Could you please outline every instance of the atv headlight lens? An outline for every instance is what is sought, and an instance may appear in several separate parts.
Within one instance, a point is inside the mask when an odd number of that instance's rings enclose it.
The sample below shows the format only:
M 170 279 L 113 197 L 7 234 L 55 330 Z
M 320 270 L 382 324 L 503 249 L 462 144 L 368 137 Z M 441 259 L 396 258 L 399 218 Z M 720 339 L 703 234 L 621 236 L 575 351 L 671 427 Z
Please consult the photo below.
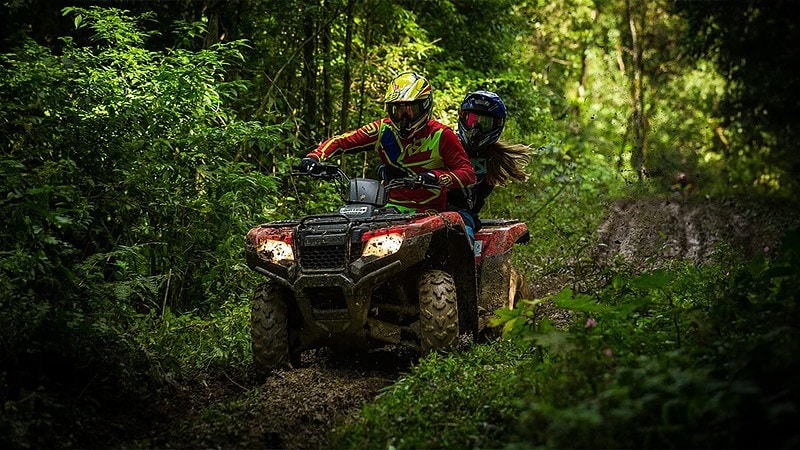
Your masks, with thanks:
M 396 253 L 400 248 L 404 239 L 404 235 L 401 233 L 390 233 L 373 236 L 367 240 L 362 252 L 362 257 L 373 256 L 380 258 Z
M 270 261 L 275 264 L 288 265 L 294 262 L 294 255 L 291 245 L 285 242 L 276 240 L 267 239 L 258 247 L 258 254 L 264 259 Z

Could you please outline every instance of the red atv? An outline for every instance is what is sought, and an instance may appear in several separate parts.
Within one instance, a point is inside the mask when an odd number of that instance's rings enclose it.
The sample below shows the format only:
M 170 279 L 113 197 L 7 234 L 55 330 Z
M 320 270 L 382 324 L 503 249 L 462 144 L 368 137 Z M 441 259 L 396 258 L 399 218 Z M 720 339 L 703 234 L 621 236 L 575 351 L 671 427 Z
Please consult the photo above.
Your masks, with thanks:
M 413 178 L 392 180 L 384 185 L 376 180 L 361 178 L 350 179 L 334 164 L 318 164 L 310 174 L 294 172 L 293 175 L 310 175 L 324 180 L 339 181 L 346 204 L 331 214 L 311 215 L 301 219 L 266 223 L 250 230 L 244 239 L 248 267 L 270 279 L 257 288 L 253 297 L 251 321 L 252 348 L 257 369 L 263 373 L 291 362 L 296 367 L 303 351 L 323 347 L 366 346 L 392 344 L 417 349 L 423 353 L 448 347 L 456 342 L 462 333 L 477 337 L 479 329 L 496 308 L 512 307 L 517 298 L 525 295 L 525 282 L 511 264 L 513 244 L 528 242 L 529 234 L 526 224 L 512 220 L 486 220 L 471 246 L 460 215 L 456 212 L 429 214 L 400 214 L 395 208 L 386 206 L 389 190 L 396 188 L 440 189 L 436 186 L 423 185 Z

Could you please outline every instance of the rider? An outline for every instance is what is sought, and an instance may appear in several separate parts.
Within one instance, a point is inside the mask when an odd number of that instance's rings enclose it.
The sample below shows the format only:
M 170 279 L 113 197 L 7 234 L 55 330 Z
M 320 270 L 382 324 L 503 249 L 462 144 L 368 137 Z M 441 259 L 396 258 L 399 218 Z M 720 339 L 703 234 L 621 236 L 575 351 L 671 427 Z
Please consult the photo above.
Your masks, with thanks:
M 388 116 L 351 131 L 327 139 L 300 161 L 300 171 L 311 172 L 317 163 L 340 151 L 350 153 L 377 149 L 385 171 L 385 178 L 389 179 L 416 176 L 418 184 L 439 185 L 443 189 L 393 189 L 390 193 L 389 204 L 402 212 L 440 212 L 446 209 L 446 189 L 464 189 L 476 181 L 475 172 L 459 140 L 450 128 L 430 117 L 433 99 L 431 86 L 423 76 L 413 72 L 407 72 L 396 77 L 388 87 L 384 100 Z
M 488 197 L 496 185 L 506 185 L 512 178 L 523 182 L 528 178 L 525 169 L 530 159 L 530 150 L 528 146 L 517 144 L 508 144 L 498 141 L 504 128 L 507 110 L 501 98 L 494 92 L 480 90 L 466 94 L 458 112 L 458 126 L 457 135 L 468 155 L 476 173 L 477 182 L 469 188 L 448 190 L 448 209 L 458 211 L 464 219 L 465 223 L 475 231 L 480 230 L 481 224 L 478 215 Z

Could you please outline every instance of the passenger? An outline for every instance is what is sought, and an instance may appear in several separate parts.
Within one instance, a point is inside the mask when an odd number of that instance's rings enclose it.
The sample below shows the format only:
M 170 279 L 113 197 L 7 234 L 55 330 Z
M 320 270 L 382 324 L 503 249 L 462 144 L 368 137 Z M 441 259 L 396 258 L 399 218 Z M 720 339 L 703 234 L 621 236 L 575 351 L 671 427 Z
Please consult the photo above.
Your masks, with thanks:
M 494 187 L 507 184 L 512 179 L 524 182 L 528 177 L 525 169 L 530 160 L 530 147 L 519 144 L 508 144 L 498 141 L 504 128 L 507 112 L 505 104 L 498 95 L 490 91 L 480 90 L 466 95 L 458 111 L 458 126 L 457 135 L 469 157 L 476 174 L 477 182 L 470 187 L 449 190 L 447 195 L 448 209 L 459 211 L 468 227 L 468 232 L 473 239 L 473 233 L 481 228 L 479 214 Z

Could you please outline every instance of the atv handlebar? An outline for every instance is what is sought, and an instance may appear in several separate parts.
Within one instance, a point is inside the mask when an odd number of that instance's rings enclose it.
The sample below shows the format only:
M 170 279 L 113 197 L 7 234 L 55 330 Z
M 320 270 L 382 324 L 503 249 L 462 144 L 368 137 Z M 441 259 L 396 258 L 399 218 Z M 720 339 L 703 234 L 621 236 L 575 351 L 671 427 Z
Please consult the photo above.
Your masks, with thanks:
M 441 187 L 437 184 L 426 183 L 418 178 L 420 177 L 410 177 L 408 178 L 399 178 L 393 179 L 387 182 L 384 187 L 385 189 L 390 190 L 399 188 L 414 189 L 441 189 Z
M 299 165 L 292 166 L 292 176 L 309 176 L 322 179 L 327 181 L 338 180 L 345 186 L 349 180 L 347 176 L 337 165 L 328 163 L 318 162 L 312 166 L 309 171 L 302 171 Z M 419 177 L 406 177 L 402 178 L 397 178 L 390 180 L 384 184 L 384 189 L 389 190 L 401 188 L 410 189 L 441 189 L 440 185 L 423 182 Z
M 310 176 L 327 180 L 333 180 L 337 179 L 348 180 L 345 174 L 338 166 L 331 164 L 319 163 L 314 164 L 310 171 L 302 171 L 299 165 L 292 166 L 292 176 Z

